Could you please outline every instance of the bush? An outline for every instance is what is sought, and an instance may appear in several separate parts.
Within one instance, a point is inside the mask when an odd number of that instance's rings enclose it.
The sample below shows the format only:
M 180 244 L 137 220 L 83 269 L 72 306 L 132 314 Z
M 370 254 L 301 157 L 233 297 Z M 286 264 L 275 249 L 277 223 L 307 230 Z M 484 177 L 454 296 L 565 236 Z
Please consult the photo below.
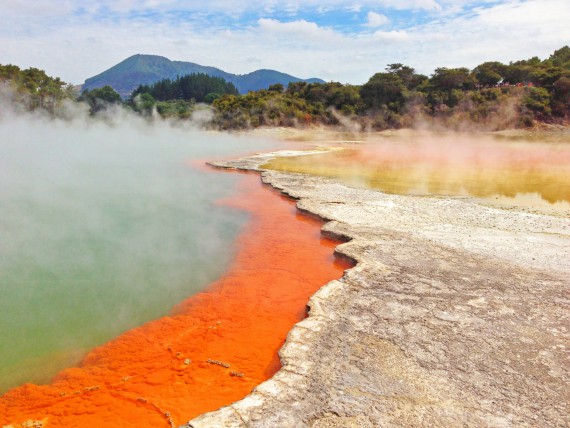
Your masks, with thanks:
M 551 105 L 550 107 L 551 96 L 547 89 L 543 88 L 531 87 L 527 92 L 522 101 L 524 106 L 529 110 L 542 115 L 543 116 L 547 116 L 551 114 Z

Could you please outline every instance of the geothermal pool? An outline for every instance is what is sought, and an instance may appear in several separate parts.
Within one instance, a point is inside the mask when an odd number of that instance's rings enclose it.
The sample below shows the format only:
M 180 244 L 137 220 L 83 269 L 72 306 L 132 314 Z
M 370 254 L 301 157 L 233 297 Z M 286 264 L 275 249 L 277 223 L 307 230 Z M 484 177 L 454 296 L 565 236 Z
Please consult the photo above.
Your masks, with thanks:
M 294 324 L 304 318 L 306 302 L 323 284 L 340 277 L 351 264 L 345 260 L 336 260 L 333 251 L 337 243 L 320 235 L 321 221 L 298 213 L 293 202 L 260 182 L 259 176 L 216 171 L 203 167 L 204 161 L 271 149 L 272 143 L 171 128 L 164 125 L 125 122 L 121 127 L 90 123 L 86 125 L 18 120 L 0 123 L 1 133 L 11 136 L 0 144 L 0 208 L 3 214 L 0 229 L 1 326 L 0 373 L 0 425 L 57 427 L 126 426 L 177 426 L 198 415 L 240 399 L 280 368 L 277 353 Z
M 212 171 L 201 167 L 203 160 L 239 156 L 254 151 L 269 151 L 275 147 L 266 142 L 128 121 L 116 127 L 99 124 L 68 124 L 18 119 L 0 123 L 0 132 L 10 137 L 0 142 L 0 288 L 2 295 L 0 302 L 0 393 L 13 388 L 0 398 L 0 425 L 41 422 L 43 426 L 171 426 L 239 399 L 279 368 L 277 353 L 292 325 L 303 317 L 307 299 L 321 286 L 339 276 L 350 264 L 333 258 L 334 242 L 320 237 L 321 222 L 297 213 L 293 203 L 261 184 L 258 176 Z M 265 167 L 340 178 L 353 185 L 377 188 L 389 193 L 466 198 L 501 207 L 569 216 L 570 145 L 563 141 L 534 141 L 435 135 L 383 138 L 363 144 L 343 145 L 343 149 L 309 156 L 281 157 Z
M 416 133 L 382 137 L 371 137 L 361 143 L 336 145 L 332 142 L 327 143 L 342 150 L 325 151 L 321 154 L 279 157 L 262 167 L 289 172 L 298 172 L 340 179 L 350 185 L 378 189 L 387 193 L 421 196 L 442 196 L 474 199 L 480 203 L 506 209 L 514 209 L 559 216 L 570 217 L 570 136 L 534 138 L 508 138 L 486 135 Z
M 297 212 L 294 203 L 261 183 L 257 175 L 242 177 L 236 196 L 224 201 L 224 205 L 247 210 L 251 217 L 237 240 L 237 252 L 227 272 L 204 291 L 181 302 L 170 315 L 131 330 L 105 345 L 92 350 L 78 368 L 71 368 L 59 373 L 51 384 L 42 386 L 26 385 L 11 390 L 0 398 L 0 423 L 21 424 L 37 423 L 45 427 L 64 427 L 123 426 L 142 427 L 177 426 L 202 413 L 213 410 L 242 398 L 258 384 L 272 376 L 279 367 L 277 353 L 290 329 L 305 316 L 305 306 L 310 296 L 324 284 L 339 277 L 351 264 L 343 259 L 335 260 L 333 250 L 337 243 L 320 236 L 322 222 Z
M 143 121 L 126 120 L 122 125 L 109 126 L 99 123 L 50 122 L 20 117 L 0 122 L 0 291 L 0 393 L 24 382 L 44 383 L 64 367 L 78 363 L 90 349 L 133 327 L 168 313 L 174 305 L 202 289 L 225 271 L 234 253 L 234 241 L 247 216 L 245 212 L 215 202 L 233 193 L 238 176 L 208 173 L 192 166 L 198 160 L 232 156 L 272 147 L 270 143 L 172 128 L 166 125 L 147 126 Z

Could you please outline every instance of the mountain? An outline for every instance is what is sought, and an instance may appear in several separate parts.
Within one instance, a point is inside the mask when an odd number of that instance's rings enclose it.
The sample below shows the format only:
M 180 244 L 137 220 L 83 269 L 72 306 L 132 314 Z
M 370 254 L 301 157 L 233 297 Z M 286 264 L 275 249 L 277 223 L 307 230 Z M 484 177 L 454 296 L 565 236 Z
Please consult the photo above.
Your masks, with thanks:
M 310 83 L 325 83 L 319 78 L 302 79 L 273 70 L 259 70 L 243 75 L 229 73 L 214 67 L 204 66 L 192 62 L 172 61 L 162 56 L 136 54 L 103 72 L 86 80 L 81 90 L 90 90 L 108 85 L 114 88 L 124 99 L 141 84 L 148 85 L 167 78 L 171 79 L 193 73 L 203 73 L 212 76 L 221 77 L 234 84 L 242 94 L 253 90 L 266 89 L 273 84 L 280 83 L 286 86 L 291 82 L 304 81 Z

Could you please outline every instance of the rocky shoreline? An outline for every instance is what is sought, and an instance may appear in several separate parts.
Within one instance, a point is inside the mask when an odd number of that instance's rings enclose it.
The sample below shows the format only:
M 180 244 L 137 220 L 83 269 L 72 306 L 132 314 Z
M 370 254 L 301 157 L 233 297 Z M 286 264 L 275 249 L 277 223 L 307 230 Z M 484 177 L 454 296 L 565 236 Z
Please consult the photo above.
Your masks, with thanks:
M 490 426 L 499 427 L 570 426 L 569 407 L 568 319 L 570 296 L 570 219 L 496 209 L 457 199 L 407 197 L 348 187 L 333 180 L 305 175 L 262 171 L 262 180 L 298 201 L 298 208 L 328 220 L 322 232 L 347 240 L 335 251 L 358 262 L 343 277 L 324 286 L 309 300 L 309 316 L 294 327 L 279 354 L 283 368 L 271 379 L 263 383 L 243 400 L 190 421 L 185 427 L 271 427 Z M 260 166 L 277 154 L 265 154 L 234 161 L 213 163 L 218 167 L 260 171 Z

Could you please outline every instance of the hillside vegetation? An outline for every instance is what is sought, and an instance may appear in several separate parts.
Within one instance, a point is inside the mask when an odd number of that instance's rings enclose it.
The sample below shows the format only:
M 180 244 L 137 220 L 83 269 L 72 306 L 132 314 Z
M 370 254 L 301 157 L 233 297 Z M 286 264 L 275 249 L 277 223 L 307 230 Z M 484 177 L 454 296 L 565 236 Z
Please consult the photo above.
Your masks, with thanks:
M 65 99 L 73 99 L 88 104 L 91 114 L 96 115 L 110 105 L 119 105 L 145 116 L 185 120 L 190 118 L 198 103 L 210 104 L 213 115 L 207 126 L 219 129 L 241 129 L 264 126 L 311 126 L 315 125 L 340 126 L 354 130 L 376 130 L 417 126 L 425 124 L 453 129 L 467 128 L 473 125 L 478 129 L 491 130 L 531 126 L 538 122 L 566 124 L 570 121 L 570 47 L 564 46 L 544 60 L 535 57 L 506 64 L 496 61 L 483 63 L 472 69 L 438 67 L 431 76 L 419 74 L 411 67 L 399 63 L 387 65 L 385 71 L 374 74 L 364 85 L 349 85 L 336 82 L 323 83 L 291 82 L 286 86 L 280 83 L 272 84 L 269 88 L 241 94 L 236 86 L 220 77 L 199 73 L 159 81 L 148 85 L 141 83 L 126 102 L 111 86 L 82 91 L 80 96 L 74 98 L 73 89 L 58 78 L 49 77 L 43 71 L 33 68 L 24 71 L 13 65 L 0 66 L 0 86 L 14 104 L 27 110 L 41 109 L 56 114 L 58 105 Z
M 231 83 L 220 77 L 213 77 L 202 73 L 198 73 L 176 78 L 175 80 L 165 79 L 150 85 L 140 85 L 130 96 L 128 103 L 135 111 L 148 115 L 152 113 L 153 108 L 156 108 L 157 112 L 163 116 L 188 117 L 191 113 L 194 103 L 206 103 L 210 104 L 216 99 L 223 95 L 239 95 L 237 88 Z
M 220 128 L 228 129 L 266 126 L 304 126 L 312 124 L 356 126 L 366 130 L 408 127 L 424 122 L 451 128 L 459 128 L 473 124 L 488 130 L 531 126 L 535 121 L 552 122 L 564 122 L 570 118 L 570 48 L 565 46 L 543 61 L 536 57 L 507 64 L 496 62 L 485 62 L 472 69 L 439 67 L 429 77 L 416 73 L 414 69 L 399 63 L 388 65 L 384 72 L 376 73 L 362 86 L 345 85 L 333 82 L 322 84 L 292 83 L 286 88 L 277 84 L 268 89 L 239 96 L 227 95 L 215 100 L 213 104 L 215 111 L 214 125 Z
M 57 77 L 54 78 L 49 76 L 42 70 L 35 68 L 21 69 L 15 65 L 0 65 L 0 94 L 3 98 L 7 98 L 12 105 L 20 109 L 27 110 L 43 109 L 53 114 L 64 99 L 75 99 L 75 94 L 72 86 L 67 84 Z

